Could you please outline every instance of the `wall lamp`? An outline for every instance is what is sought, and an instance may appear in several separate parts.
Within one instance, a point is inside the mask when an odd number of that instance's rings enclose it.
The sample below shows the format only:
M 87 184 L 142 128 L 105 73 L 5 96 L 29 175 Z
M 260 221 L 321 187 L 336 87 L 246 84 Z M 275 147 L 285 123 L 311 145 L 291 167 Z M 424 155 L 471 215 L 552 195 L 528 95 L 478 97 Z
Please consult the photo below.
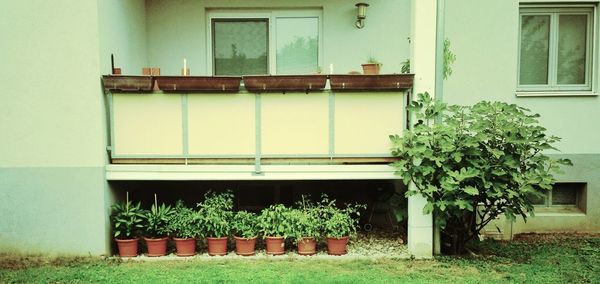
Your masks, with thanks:
M 366 10 L 368 6 L 369 8 L 369 4 L 365 3 L 358 3 L 355 5 L 357 8 L 357 20 L 355 24 L 357 28 L 362 29 L 364 26 L 364 21 L 366 17 Z

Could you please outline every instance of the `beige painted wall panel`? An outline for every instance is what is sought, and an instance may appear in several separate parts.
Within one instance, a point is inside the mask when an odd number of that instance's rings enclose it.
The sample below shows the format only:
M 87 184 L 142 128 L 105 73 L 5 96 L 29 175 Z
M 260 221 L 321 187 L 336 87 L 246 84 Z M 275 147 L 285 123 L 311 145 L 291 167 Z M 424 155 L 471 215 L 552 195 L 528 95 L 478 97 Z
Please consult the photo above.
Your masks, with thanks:
M 183 155 L 182 128 L 181 95 L 155 93 L 153 94 L 113 94 L 113 101 L 114 117 L 115 155 Z
M 188 96 L 188 103 L 189 155 L 251 155 L 255 153 L 255 96 L 250 94 L 193 94 Z
M 264 155 L 275 154 L 327 154 L 329 147 L 328 137 L 329 129 L 328 121 L 329 115 L 329 102 L 328 93 L 315 93 L 305 94 L 303 93 L 285 94 L 262 94 L 262 152 Z
M 403 99 L 404 97 L 402 93 L 337 93 L 335 100 L 335 154 L 389 154 L 389 149 L 390 145 L 388 136 L 391 134 L 401 134 L 403 129 L 404 122 L 403 107 Z

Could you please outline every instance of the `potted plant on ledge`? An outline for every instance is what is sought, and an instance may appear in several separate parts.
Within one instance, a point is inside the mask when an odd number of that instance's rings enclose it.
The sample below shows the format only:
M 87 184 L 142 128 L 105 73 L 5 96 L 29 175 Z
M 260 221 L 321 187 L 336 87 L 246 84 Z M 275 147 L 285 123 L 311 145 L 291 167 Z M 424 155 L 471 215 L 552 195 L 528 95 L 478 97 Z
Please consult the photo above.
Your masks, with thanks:
M 363 73 L 366 75 L 379 75 L 380 71 L 380 68 L 382 64 L 373 57 L 370 57 L 367 62 L 367 63 L 361 65 L 363 69 Z
M 148 252 L 148 256 L 153 257 L 166 255 L 167 251 L 168 236 L 172 232 L 169 223 L 174 212 L 171 207 L 164 204 L 163 202 L 159 208 L 155 194 L 155 201 L 150 210 L 146 212 L 144 216 L 145 222 L 144 228 L 145 230 L 145 235 L 144 240 L 146 241 Z
M 259 232 L 258 221 L 256 214 L 251 212 L 243 211 L 238 211 L 233 218 L 232 225 L 232 230 L 234 234 L 235 241 L 236 247 L 236 254 L 244 256 L 254 255 L 255 253 L 256 240 Z
M 288 218 L 289 209 L 281 204 L 276 204 L 262 210 L 258 218 L 260 231 L 265 239 L 266 247 L 266 254 L 277 255 L 285 254 L 285 239 L 290 231 L 290 224 Z
M 208 244 L 208 254 L 212 256 L 219 255 L 227 255 L 227 246 L 228 236 L 231 230 L 231 223 L 233 215 L 233 195 L 230 191 L 218 194 L 209 191 L 205 195 L 205 200 L 197 205 L 199 208 L 200 224 L 203 233 L 206 237 Z
M 359 220 L 360 213 L 359 210 L 367 207 L 365 205 L 355 204 L 353 205 L 347 204 L 345 208 L 341 209 L 337 207 L 335 200 L 329 200 L 325 194 L 319 206 L 319 209 L 322 220 L 325 220 L 323 224 L 323 232 L 327 239 L 328 254 L 333 255 L 343 255 L 347 253 L 347 245 L 349 237 L 355 235 Z
M 119 254 L 122 257 L 134 257 L 138 255 L 138 244 L 140 232 L 143 226 L 144 210 L 139 206 L 141 206 L 140 202 L 133 204 L 127 198 L 126 202 L 119 204 L 120 203 L 114 204 L 111 208 L 111 221 L 113 222 L 114 236 L 117 243 Z
M 196 247 L 196 238 L 199 234 L 198 230 L 199 220 L 197 212 L 185 206 L 182 200 L 178 200 L 174 208 L 174 212 L 171 217 L 169 223 L 169 229 L 173 232 L 176 249 L 176 254 L 179 256 L 191 256 L 195 255 Z

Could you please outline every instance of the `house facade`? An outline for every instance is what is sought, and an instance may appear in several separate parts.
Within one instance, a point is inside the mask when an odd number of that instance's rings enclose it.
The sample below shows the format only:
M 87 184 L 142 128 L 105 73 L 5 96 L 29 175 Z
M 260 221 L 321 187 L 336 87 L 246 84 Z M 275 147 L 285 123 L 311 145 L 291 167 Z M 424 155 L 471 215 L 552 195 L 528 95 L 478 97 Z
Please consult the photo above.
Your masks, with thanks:
M 109 254 L 112 242 L 107 208 L 130 190 L 144 196 L 154 188 L 186 184 L 186 189 L 161 190 L 161 197 L 174 192 L 192 195 L 201 182 L 216 187 L 236 183 L 251 189 L 254 184 L 277 187 L 296 181 L 326 181 L 334 187 L 354 180 L 387 182 L 400 191 L 402 185 L 389 166 L 388 134 L 400 134 L 408 127 L 405 106 L 413 94 L 427 91 L 448 104 L 472 104 L 480 100 L 503 101 L 524 106 L 541 115 L 541 125 L 563 139 L 557 146 L 562 152 L 552 154 L 571 159 L 575 165 L 557 177 L 559 182 L 546 198 L 538 201 L 536 217 L 510 224 L 498 219 L 489 233 L 500 231 L 502 239 L 521 232 L 570 231 L 599 232 L 600 202 L 600 136 L 596 122 L 600 121 L 598 55 L 598 1 L 529 1 L 387 0 L 367 1 L 366 18 L 357 24 L 357 3 L 340 0 L 276 1 L 272 0 L 166 0 L 28 1 L 1 3 L 1 77 L 7 87 L 0 98 L 0 129 L 4 136 L 0 154 L 0 244 L 0 249 L 85 254 Z M 142 75 L 142 67 L 159 67 L 161 75 L 181 75 L 184 68 L 193 76 L 344 74 L 358 70 L 371 57 L 383 63 L 381 74 L 400 73 L 404 61 L 411 59 L 411 86 L 399 85 L 388 90 L 352 89 L 346 80 L 336 90 L 331 76 L 324 90 L 290 91 L 254 91 L 244 88 L 231 92 L 195 92 L 176 88 L 141 92 L 123 92 L 103 83 L 100 77 L 112 73 L 111 56 L 123 75 Z M 408 249 L 417 256 L 428 257 L 435 251 L 432 217 L 422 214 L 423 198 L 411 197 L 408 201 Z M 443 42 L 447 38 L 456 57 L 451 76 L 442 80 Z M 243 193 L 252 197 L 252 189 Z

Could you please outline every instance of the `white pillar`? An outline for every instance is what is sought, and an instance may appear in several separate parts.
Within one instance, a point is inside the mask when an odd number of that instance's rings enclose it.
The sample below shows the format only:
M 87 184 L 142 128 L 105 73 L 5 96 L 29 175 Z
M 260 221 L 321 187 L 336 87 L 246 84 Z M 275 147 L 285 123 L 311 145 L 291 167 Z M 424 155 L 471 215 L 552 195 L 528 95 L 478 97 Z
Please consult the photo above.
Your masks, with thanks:
M 412 11 L 411 17 L 412 19 L 411 52 L 412 56 L 411 61 L 411 70 L 415 75 L 413 90 L 414 95 L 428 91 L 430 95 L 435 96 L 436 54 L 436 0 L 415 0 L 411 1 Z M 408 251 L 417 258 L 431 258 L 433 254 L 433 219 L 431 214 L 423 215 L 423 208 L 426 203 L 426 199 L 417 194 L 408 199 Z M 414 184 L 409 184 L 409 190 L 414 190 Z

